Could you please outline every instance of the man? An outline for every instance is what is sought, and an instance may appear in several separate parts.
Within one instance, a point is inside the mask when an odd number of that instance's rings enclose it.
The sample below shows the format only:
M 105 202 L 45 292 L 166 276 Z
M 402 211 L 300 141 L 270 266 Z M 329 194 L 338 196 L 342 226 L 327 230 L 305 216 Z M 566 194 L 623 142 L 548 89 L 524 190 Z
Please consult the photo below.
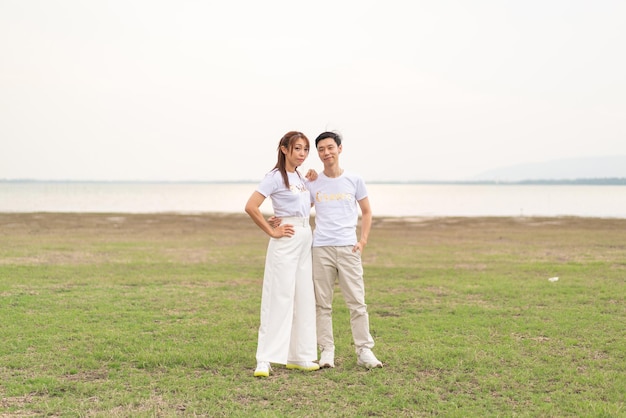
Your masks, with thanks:
M 324 132 L 316 138 L 315 142 L 319 157 L 325 166 L 316 180 L 308 184 L 316 214 L 312 253 L 313 261 L 313 275 L 316 303 L 317 344 L 321 351 L 319 367 L 334 367 L 334 344 L 332 320 L 332 304 L 336 279 L 350 312 L 351 329 L 357 355 L 357 364 L 369 368 L 382 367 L 382 363 L 376 358 L 372 351 L 374 344 L 369 328 L 369 318 L 365 301 L 365 293 L 361 255 L 366 245 L 372 222 L 372 215 L 365 184 L 361 177 L 343 170 L 339 164 L 339 157 L 342 151 L 342 139 L 339 134 L 332 132 Z M 360 239 L 358 241 L 356 231 L 360 207 L 362 215 Z

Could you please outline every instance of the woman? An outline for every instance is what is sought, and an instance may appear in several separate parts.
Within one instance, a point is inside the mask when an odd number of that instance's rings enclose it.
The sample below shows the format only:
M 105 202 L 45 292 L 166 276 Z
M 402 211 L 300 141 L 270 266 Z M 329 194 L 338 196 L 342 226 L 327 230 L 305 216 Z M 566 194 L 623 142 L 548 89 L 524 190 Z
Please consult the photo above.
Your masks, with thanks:
M 300 132 L 290 131 L 281 138 L 278 148 L 278 160 L 273 170 L 266 175 L 246 204 L 245 211 L 260 228 L 270 236 L 266 258 L 262 292 L 260 324 L 256 357 L 257 366 L 253 376 L 268 377 L 271 371 L 271 363 L 286 364 L 286 368 L 310 371 L 319 369 L 317 361 L 315 302 L 312 275 L 311 255 L 312 235 L 309 219 L 311 204 L 305 180 L 297 170 L 308 156 L 310 147 L 308 138 Z M 282 218 L 282 224 L 274 228 L 267 222 L 260 210 L 261 203 L 270 196 L 275 216 Z

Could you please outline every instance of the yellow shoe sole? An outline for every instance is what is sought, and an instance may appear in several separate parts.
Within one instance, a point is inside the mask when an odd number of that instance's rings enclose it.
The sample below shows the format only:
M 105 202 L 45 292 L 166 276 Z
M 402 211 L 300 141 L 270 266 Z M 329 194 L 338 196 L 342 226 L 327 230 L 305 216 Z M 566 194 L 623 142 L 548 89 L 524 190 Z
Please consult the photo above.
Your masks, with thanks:
M 314 364 L 314 365 L 308 367 L 295 364 L 287 364 L 286 367 L 288 369 L 300 370 L 305 371 L 314 371 L 319 369 L 320 368 L 318 364 Z
M 260 372 L 255 371 L 254 373 L 254 377 L 269 377 L 269 371 L 258 371 Z

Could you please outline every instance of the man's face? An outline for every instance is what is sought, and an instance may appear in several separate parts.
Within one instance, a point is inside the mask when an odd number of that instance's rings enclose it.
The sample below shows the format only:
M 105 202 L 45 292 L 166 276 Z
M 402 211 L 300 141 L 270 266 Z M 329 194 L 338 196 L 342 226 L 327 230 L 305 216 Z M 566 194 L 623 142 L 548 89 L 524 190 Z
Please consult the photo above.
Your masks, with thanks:
M 324 166 L 331 166 L 338 163 L 338 157 L 342 150 L 342 145 L 337 146 L 337 145 L 333 138 L 327 138 L 318 142 L 317 147 L 318 154 L 321 161 L 323 162 Z

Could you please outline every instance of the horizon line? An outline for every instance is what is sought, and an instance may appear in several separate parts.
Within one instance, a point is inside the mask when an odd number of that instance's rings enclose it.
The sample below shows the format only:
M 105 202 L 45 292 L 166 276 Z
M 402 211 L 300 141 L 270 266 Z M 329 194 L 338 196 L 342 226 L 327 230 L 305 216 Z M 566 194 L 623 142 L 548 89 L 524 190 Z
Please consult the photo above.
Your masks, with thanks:
M 366 184 L 381 184 L 398 185 L 409 184 L 442 185 L 516 185 L 538 185 L 545 184 L 564 185 L 569 184 L 592 185 L 626 185 L 626 177 L 586 177 L 582 178 L 568 178 L 509 180 L 395 180 L 366 180 Z M 259 180 L 167 180 L 101 180 L 85 179 L 81 180 L 69 179 L 27 179 L 0 179 L 0 183 L 99 183 L 154 184 L 257 184 Z

